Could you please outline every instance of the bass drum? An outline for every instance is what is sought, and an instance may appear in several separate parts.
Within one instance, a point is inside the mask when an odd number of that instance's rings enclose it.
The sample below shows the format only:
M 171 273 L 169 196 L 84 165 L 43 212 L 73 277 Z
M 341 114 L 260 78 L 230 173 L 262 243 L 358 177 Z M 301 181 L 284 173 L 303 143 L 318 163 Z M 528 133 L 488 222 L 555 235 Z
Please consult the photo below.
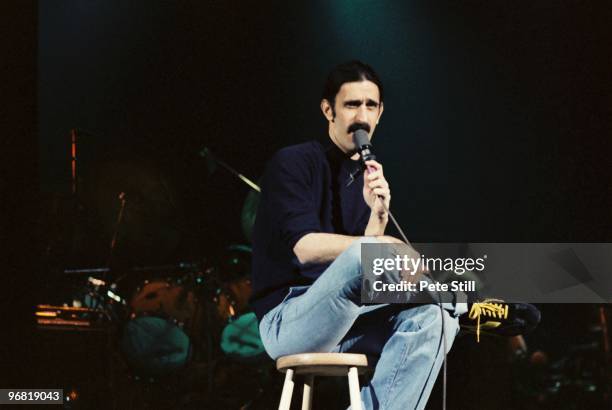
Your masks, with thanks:
M 196 322 L 198 311 L 198 303 L 193 292 L 180 284 L 178 280 L 166 279 L 159 279 L 151 281 L 145 281 L 141 287 L 137 289 L 129 304 L 130 312 L 129 320 L 123 330 L 121 341 L 121 348 L 129 365 L 136 374 L 144 376 L 162 376 L 184 368 L 190 361 L 192 353 L 192 339 L 193 327 Z

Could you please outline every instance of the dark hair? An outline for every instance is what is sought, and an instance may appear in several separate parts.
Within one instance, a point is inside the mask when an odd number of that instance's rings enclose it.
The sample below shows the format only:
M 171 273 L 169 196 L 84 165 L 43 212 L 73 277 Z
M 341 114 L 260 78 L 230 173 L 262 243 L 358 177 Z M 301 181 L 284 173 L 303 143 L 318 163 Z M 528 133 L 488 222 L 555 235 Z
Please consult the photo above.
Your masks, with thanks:
M 335 98 L 341 87 L 344 83 L 362 81 L 367 80 L 372 82 L 378 86 L 381 103 L 383 100 L 383 86 L 378 76 L 371 66 L 357 60 L 353 60 L 335 66 L 328 75 L 323 91 L 322 98 L 329 101 L 333 111 L 335 104 Z

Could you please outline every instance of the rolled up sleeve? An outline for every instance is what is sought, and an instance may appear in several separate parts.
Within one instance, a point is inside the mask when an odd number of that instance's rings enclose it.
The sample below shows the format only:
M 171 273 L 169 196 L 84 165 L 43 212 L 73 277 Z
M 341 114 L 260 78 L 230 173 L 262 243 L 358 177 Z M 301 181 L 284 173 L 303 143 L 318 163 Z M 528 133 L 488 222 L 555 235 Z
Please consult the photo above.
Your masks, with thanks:
M 268 207 L 267 212 L 272 215 L 279 232 L 281 241 L 287 245 L 289 249 L 293 250 L 294 246 L 304 235 L 314 232 L 321 232 L 321 225 L 318 214 L 318 207 L 315 203 L 314 192 L 313 164 L 309 163 L 309 158 L 294 152 L 280 150 L 269 163 L 264 178 L 262 189 L 262 205 Z

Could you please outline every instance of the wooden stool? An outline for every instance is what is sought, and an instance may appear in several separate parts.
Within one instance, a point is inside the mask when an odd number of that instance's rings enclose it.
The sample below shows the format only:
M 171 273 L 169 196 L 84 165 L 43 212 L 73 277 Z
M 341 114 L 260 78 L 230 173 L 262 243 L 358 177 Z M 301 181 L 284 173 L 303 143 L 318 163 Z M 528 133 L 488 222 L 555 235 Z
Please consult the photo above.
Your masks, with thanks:
M 304 353 L 280 357 L 276 360 L 276 367 L 281 372 L 286 373 L 283 389 L 279 406 L 279 410 L 289 410 L 294 386 L 293 375 L 305 375 L 304 390 L 302 404 L 302 410 L 310 410 L 312 405 L 313 384 L 315 376 L 348 376 L 351 410 L 362 410 L 358 374 L 364 374 L 368 369 L 367 357 L 362 354 L 340 353 Z

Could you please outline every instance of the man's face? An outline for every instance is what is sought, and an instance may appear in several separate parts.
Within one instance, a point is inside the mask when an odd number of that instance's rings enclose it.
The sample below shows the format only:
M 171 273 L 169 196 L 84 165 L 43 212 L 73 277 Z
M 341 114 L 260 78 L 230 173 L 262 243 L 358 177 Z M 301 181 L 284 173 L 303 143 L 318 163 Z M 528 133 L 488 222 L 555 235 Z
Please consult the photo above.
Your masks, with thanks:
M 379 90 L 377 85 L 370 81 L 366 80 L 362 81 L 343 83 L 335 99 L 335 116 L 329 101 L 324 99 L 321 103 L 321 108 L 329 124 L 329 135 L 332 140 L 343 152 L 348 153 L 354 152 L 356 148 L 353 141 L 353 133 L 356 124 L 361 124 L 363 129 L 367 130 L 370 140 L 383 111 L 383 106 L 380 100 Z

